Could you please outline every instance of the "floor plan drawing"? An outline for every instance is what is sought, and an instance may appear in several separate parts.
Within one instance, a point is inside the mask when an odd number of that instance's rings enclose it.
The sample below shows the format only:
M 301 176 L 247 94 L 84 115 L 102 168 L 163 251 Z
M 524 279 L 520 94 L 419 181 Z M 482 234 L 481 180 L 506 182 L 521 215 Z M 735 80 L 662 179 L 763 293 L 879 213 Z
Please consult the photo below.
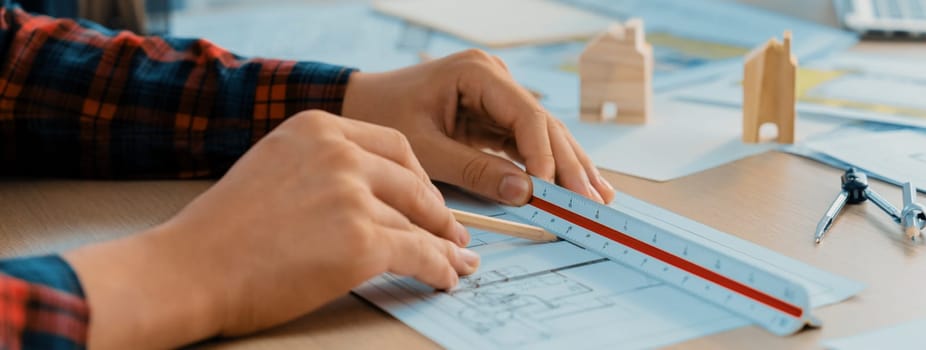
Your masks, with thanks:
M 699 302 L 681 292 L 610 261 L 595 260 L 560 270 L 523 275 L 528 269 L 516 266 L 487 271 L 462 279 L 459 288 L 442 294 L 434 294 L 416 282 L 406 278 L 382 277 L 390 285 L 378 292 L 390 293 L 398 299 L 414 296 L 428 300 L 430 311 L 439 316 L 430 324 L 437 325 L 443 324 L 455 330 L 454 335 L 468 334 L 465 345 L 440 342 L 449 348 L 466 347 L 489 348 L 560 348 L 577 341 L 588 346 L 615 344 L 632 345 L 641 332 L 663 333 L 682 337 L 694 327 L 702 331 L 713 332 L 742 326 L 749 323 L 712 305 Z M 660 295 L 674 307 L 651 308 L 644 301 L 651 295 Z M 683 312 L 696 315 L 691 322 L 676 324 L 672 322 L 659 322 L 658 319 L 684 319 Z M 595 278 L 603 273 L 614 277 L 609 283 L 595 282 Z M 622 328 L 625 332 L 607 332 L 610 327 Z M 445 318 L 455 320 L 452 325 L 437 320 Z M 651 339 L 640 346 L 654 345 Z M 674 337 L 663 338 L 671 341 Z
M 482 255 L 482 265 L 477 273 L 462 278 L 455 289 L 443 292 L 436 291 L 410 278 L 384 274 L 355 289 L 356 293 L 443 346 L 449 348 L 516 349 L 595 348 L 599 347 L 648 348 L 671 344 L 688 339 L 748 325 L 748 321 L 630 267 L 603 258 L 569 242 L 536 243 L 473 229 L 470 248 Z M 789 271 L 816 296 L 815 306 L 841 300 L 858 291 L 860 285 L 792 261 L 778 264 L 778 268 Z M 455 208 L 516 221 L 501 208 L 452 193 L 445 196 L 449 205 Z M 654 207 L 640 207 L 640 215 L 663 215 Z M 743 252 L 771 262 L 775 260 L 761 253 L 744 248 Z M 627 205 L 637 206 L 632 197 L 621 194 L 619 198 Z M 701 227 L 682 225 L 696 232 Z M 732 247 L 736 244 L 717 240 Z M 678 218 L 665 215 L 668 221 Z

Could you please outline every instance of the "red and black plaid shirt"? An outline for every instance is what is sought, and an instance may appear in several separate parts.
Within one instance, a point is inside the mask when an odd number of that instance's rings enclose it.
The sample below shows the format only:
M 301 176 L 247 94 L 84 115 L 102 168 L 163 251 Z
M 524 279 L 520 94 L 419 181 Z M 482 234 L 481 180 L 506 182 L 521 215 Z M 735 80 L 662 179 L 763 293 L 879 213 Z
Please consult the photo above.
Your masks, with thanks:
M 220 176 L 254 143 L 289 116 L 310 108 L 339 113 L 351 69 L 321 63 L 241 58 L 203 40 L 143 37 L 126 32 L 112 31 L 92 23 L 31 15 L 17 8 L 3 6 L 0 12 L 0 175 L 99 178 L 195 178 Z M 77 278 L 64 261 L 55 256 L 0 261 L 0 348 L 83 348 L 89 314 Z

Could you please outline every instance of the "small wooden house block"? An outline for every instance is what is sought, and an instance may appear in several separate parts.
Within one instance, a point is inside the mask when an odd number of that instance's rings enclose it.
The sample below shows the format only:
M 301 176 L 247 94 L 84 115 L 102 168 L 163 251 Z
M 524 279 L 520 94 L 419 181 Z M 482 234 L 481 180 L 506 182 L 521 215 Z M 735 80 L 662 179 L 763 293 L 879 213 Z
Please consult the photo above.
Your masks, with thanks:
M 757 143 L 760 137 L 759 132 L 761 126 L 766 123 L 774 123 L 777 127 L 777 142 L 790 144 L 794 143 L 795 104 L 797 60 L 791 53 L 791 32 L 784 32 L 783 44 L 774 38 L 762 46 L 749 53 L 746 57 L 744 68 L 743 89 L 743 133 L 742 138 L 744 143 Z
M 580 117 L 582 121 L 599 122 L 613 118 L 619 123 L 641 124 L 646 122 L 651 110 L 653 62 L 652 46 L 645 42 L 643 21 L 638 19 L 631 19 L 623 25 L 615 24 L 588 44 L 579 58 L 580 86 Z

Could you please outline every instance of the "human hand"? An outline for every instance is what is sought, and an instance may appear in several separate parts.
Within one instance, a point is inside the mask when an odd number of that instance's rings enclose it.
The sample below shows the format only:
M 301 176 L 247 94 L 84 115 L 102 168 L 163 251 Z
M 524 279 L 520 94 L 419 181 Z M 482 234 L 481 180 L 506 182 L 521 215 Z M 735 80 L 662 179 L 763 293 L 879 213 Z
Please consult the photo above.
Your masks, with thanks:
M 478 194 L 507 204 L 522 205 L 529 199 L 531 189 L 528 175 L 510 161 L 481 151 L 485 149 L 504 152 L 509 158 L 523 163 L 528 173 L 559 184 L 599 202 L 611 202 L 615 190 L 601 176 L 590 159 L 559 120 L 553 117 L 524 89 L 514 81 L 501 60 L 478 50 L 471 50 L 403 69 L 384 73 L 355 73 L 350 77 L 342 111 L 343 116 L 396 128 L 406 135 L 421 163 L 433 179 L 463 187 Z
M 258 330 L 298 317 L 345 293 L 366 280 L 386 271 L 411 276 L 438 289 L 453 288 L 460 275 L 474 272 L 480 261 L 476 254 L 464 248 L 470 239 L 464 228 L 453 219 L 441 196 L 416 160 L 404 136 L 395 130 L 310 110 L 289 119 L 254 146 L 218 182 L 165 224 L 137 236 L 71 251 L 65 255 L 81 279 L 92 312 L 89 340 L 91 347 L 128 348 L 143 344 L 154 348 L 173 347 L 216 335 L 238 335 Z

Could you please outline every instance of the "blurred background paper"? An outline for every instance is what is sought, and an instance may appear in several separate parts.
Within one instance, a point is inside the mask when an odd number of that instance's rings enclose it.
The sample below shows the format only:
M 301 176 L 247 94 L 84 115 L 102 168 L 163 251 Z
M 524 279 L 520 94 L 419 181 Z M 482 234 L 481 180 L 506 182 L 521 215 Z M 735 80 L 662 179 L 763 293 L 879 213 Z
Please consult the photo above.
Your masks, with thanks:
M 577 116 L 561 118 L 598 167 L 656 181 L 666 181 L 698 172 L 771 150 L 779 149 L 782 145 L 772 142 L 745 145 L 741 140 L 741 113 L 738 109 L 691 103 L 676 100 L 656 98 L 653 105 L 654 115 L 646 125 L 620 125 L 612 123 L 592 124 L 580 123 Z M 798 140 L 834 130 L 840 126 L 840 121 L 827 118 L 800 117 L 797 121 L 796 134 Z
M 823 345 L 826 349 L 839 350 L 857 350 L 880 349 L 903 350 L 920 350 L 926 348 L 926 337 L 924 337 L 923 330 L 926 329 L 926 319 L 921 319 L 906 323 L 892 326 L 882 329 L 842 338 L 824 341 Z
M 573 7 L 547 0 L 469 0 L 465 1 L 451 0 L 379 0 L 372 3 L 376 10 L 459 37 L 485 47 L 504 47 L 531 44 L 547 44 L 571 40 L 589 38 L 604 30 L 613 20 Z
M 795 34 L 794 50 L 803 62 L 849 47 L 857 41 L 854 35 L 829 27 L 743 5 L 709 1 L 653 0 L 642 1 L 622 0 L 485 0 L 463 1 L 439 0 L 381 0 L 336 2 L 281 2 L 272 6 L 249 2 L 217 8 L 192 8 L 174 15 L 172 32 L 177 36 L 204 37 L 243 55 L 319 61 L 356 67 L 366 71 L 388 71 L 417 63 L 421 52 L 436 58 L 477 46 L 504 59 L 516 80 L 543 95 L 542 104 L 564 121 L 597 163 L 603 168 L 657 181 L 667 181 L 781 147 L 773 143 L 747 145 L 740 142 L 741 114 L 738 108 L 674 100 L 675 88 L 741 70 L 741 55 L 772 36 L 780 36 L 782 28 L 791 28 Z M 648 40 L 654 45 L 655 61 L 654 86 L 659 94 L 654 103 L 655 117 L 645 126 L 578 123 L 578 82 L 576 58 L 586 44 L 581 40 L 493 49 L 418 23 L 382 13 L 400 9 L 417 11 L 415 16 L 438 16 L 456 24 L 473 21 L 466 30 L 479 30 L 496 25 L 513 26 L 506 30 L 491 29 L 494 35 L 512 35 L 501 43 L 542 22 L 545 37 L 577 28 L 602 28 L 612 21 L 623 21 L 631 17 L 644 18 Z M 798 140 L 837 128 L 843 121 L 831 119 L 811 119 L 802 115 L 797 124 Z M 509 18 L 512 11 L 519 12 L 514 21 Z M 551 25 L 568 22 L 577 27 Z
M 922 98 L 926 89 L 926 69 L 921 58 L 914 59 L 880 55 L 849 53 L 841 53 L 827 58 L 809 62 L 802 62 L 798 74 L 798 111 L 852 119 L 873 121 L 926 128 L 926 99 Z M 742 101 L 741 76 L 740 72 L 710 83 L 691 87 L 677 93 L 685 99 L 738 107 Z
M 926 188 L 926 133 L 921 130 L 905 129 L 899 129 L 879 131 L 868 128 L 853 127 L 842 129 L 822 137 L 806 142 L 803 146 L 812 151 L 818 152 L 855 167 L 859 168 L 884 180 L 898 185 L 911 181 L 922 191 Z

